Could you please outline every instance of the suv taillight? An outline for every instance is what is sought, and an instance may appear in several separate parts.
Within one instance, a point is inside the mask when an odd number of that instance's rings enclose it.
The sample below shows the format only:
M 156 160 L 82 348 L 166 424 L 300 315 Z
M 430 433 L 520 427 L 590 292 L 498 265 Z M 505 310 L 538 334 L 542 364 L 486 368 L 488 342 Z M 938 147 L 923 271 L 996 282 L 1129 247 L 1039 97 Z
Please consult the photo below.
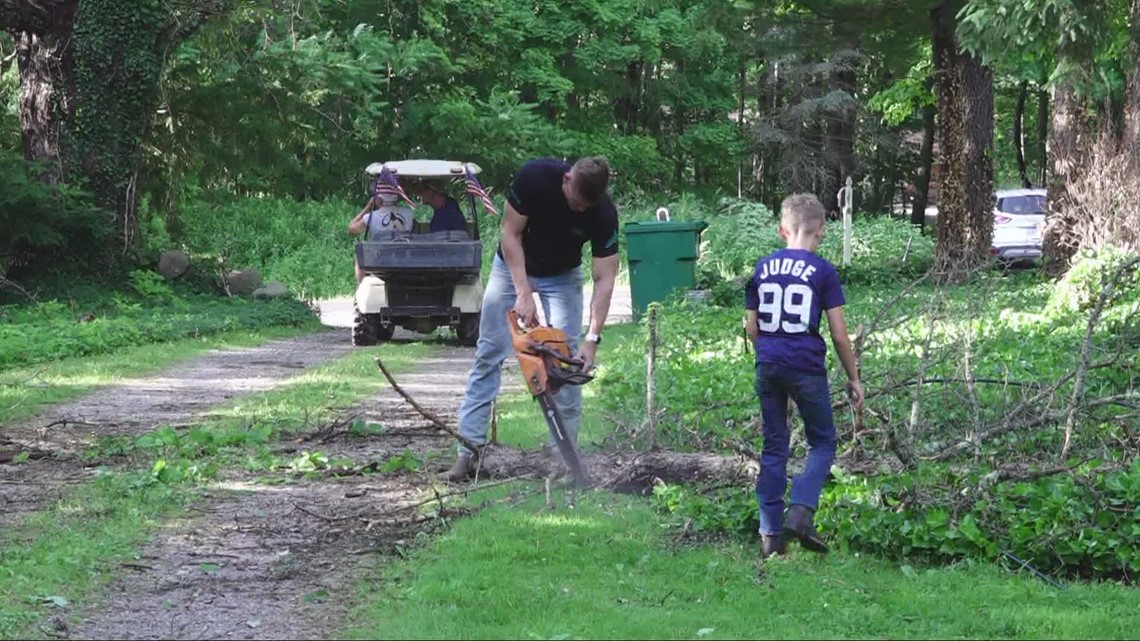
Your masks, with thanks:
M 1009 223 L 1012 219 L 1011 217 L 1002 215 L 995 215 L 995 224 L 1004 224 Z

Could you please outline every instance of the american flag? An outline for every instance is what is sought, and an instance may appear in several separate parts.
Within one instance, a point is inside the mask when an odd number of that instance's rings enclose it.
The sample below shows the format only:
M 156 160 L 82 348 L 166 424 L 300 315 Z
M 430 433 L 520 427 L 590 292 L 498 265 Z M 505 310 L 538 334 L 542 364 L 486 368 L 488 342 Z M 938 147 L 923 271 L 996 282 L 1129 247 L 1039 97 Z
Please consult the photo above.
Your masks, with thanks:
M 400 185 L 394 173 L 386 167 L 383 167 L 377 177 L 374 188 L 374 197 L 378 199 L 383 195 L 395 196 L 401 199 L 414 209 L 416 206 L 410 199 Z
M 479 198 L 486 210 L 492 214 L 497 216 L 498 212 L 491 199 L 485 191 L 469 167 L 465 167 L 466 175 L 466 193 L 472 196 Z

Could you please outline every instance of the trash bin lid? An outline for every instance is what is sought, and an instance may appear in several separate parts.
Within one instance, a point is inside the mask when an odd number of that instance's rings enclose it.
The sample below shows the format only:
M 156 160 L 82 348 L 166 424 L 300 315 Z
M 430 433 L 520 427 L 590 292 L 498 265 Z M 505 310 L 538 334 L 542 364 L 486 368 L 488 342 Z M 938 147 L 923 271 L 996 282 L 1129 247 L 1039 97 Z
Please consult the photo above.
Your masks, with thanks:
M 703 221 L 654 221 L 634 222 L 626 223 L 623 228 L 626 234 L 668 233 L 673 232 L 700 232 L 707 228 L 708 224 Z

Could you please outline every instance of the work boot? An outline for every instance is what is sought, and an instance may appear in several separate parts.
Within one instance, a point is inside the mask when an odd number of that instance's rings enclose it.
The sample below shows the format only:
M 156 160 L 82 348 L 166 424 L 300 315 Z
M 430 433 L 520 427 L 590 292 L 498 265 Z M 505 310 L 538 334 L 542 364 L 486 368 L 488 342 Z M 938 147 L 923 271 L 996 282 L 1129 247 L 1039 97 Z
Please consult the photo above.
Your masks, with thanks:
M 814 509 L 798 504 L 793 504 L 788 509 L 785 519 L 784 530 L 797 538 L 803 548 L 823 555 L 828 552 L 828 547 L 819 535 L 813 523 Z
M 774 555 L 783 554 L 785 548 L 783 536 L 779 534 L 775 535 L 762 535 L 762 558 L 768 558 Z
M 458 455 L 455 463 L 449 470 L 438 475 L 438 478 L 442 481 L 457 483 L 466 480 L 474 471 L 475 467 L 473 463 L 475 458 L 471 455 Z

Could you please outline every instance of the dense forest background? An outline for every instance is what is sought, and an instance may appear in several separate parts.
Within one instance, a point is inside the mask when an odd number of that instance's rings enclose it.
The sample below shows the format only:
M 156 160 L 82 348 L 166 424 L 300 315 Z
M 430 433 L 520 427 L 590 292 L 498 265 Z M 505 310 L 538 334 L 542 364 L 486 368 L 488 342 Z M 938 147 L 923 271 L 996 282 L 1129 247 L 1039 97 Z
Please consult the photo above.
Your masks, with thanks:
M 152 229 L 177 243 L 187 207 L 242 198 L 363 201 L 362 168 L 372 161 L 409 157 L 460 158 L 480 163 L 495 194 L 528 156 L 604 154 L 614 161 L 620 198 L 701 190 L 773 205 L 791 191 L 814 191 L 834 212 L 841 181 L 854 177 L 858 213 L 907 215 L 921 225 L 927 206 L 938 206 L 937 260 L 945 266 L 975 262 L 988 253 L 993 188 L 1048 185 L 1054 214 L 1045 245 L 1061 265 L 1089 239 L 1090 219 L 1120 210 L 1112 202 L 1091 204 L 1082 179 L 1095 166 L 1104 201 L 1121 197 L 1136 166 L 1120 167 L 1122 145 L 1134 150 L 1140 123 L 1140 0 L 768 0 L 586 0 L 570 3 L 541 0 L 248 0 L 134 0 L 0 0 L 0 270 L 17 274 L 64 252 L 96 250 L 110 266 L 136 251 Z

